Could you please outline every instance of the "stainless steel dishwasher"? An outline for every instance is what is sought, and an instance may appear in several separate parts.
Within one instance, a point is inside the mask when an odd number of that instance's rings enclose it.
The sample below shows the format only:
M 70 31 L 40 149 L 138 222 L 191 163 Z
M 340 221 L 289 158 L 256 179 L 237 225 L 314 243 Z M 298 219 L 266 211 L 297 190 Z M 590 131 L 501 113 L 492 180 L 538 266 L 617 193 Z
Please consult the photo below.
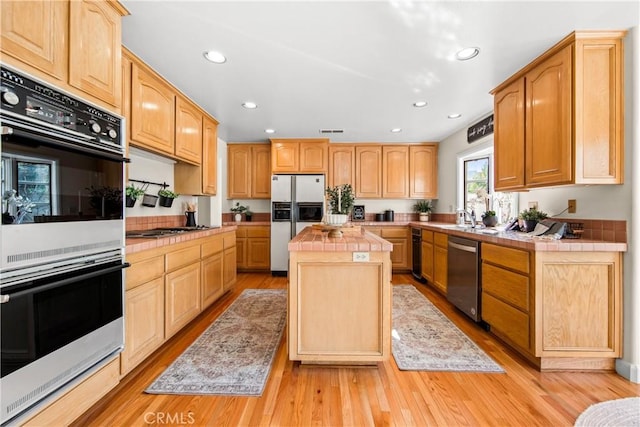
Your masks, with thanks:
M 447 288 L 447 299 L 476 322 L 481 322 L 480 303 L 480 268 L 479 264 L 480 246 L 480 242 L 454 236 L 449 236 L 448 243 Z

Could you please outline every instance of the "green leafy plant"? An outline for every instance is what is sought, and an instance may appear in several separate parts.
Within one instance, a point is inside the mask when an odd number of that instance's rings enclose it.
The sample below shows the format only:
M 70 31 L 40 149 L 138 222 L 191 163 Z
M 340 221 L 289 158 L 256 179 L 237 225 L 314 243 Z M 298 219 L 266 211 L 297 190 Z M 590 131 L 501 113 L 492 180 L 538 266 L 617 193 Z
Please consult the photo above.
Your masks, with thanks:
M 355 196 L 352 188 L 350 184 L 344 184 L 333 187 L 327 187 L 325 192 L 328 197 L 330 213 L 337 214 L 344 214 L 348 215 L 352 210 L 355 200 Z
M 230 208 L 230 211 L 234 213 L 243 213 L 248 211 L 248 206 L 245 207 L 238 202 L 236 202 L 236 204 L 234 207 Z
M 176 198 L 180 195 L 168 189 L 164 188 L 160 190 L 159 189 L 158 194 L 159 196 L 174 199 Z
M 542 211 L 539 211 L 537 208 L 533 207 L 526 210 L 520 211 L 519 218 L 526 221 L 539 221 L 548 217 L 548 214 Z
M 420 213 L 429 213 L 431 212 L 433 207 L 432 204 L 431 200 L 418 200 L 413 206 L 414 211 Z
M 126 196 L 136 200 L 143 196 L 145 192 L 144 189 L 136 187 L 134 184 L 129 184 L 126 188 L 125 192 Z
M 496 212 L 492 210 L 488 210 L 484 212 L 481 217 L 484 219 L 488 217 L 494 217 L 496 216 Z

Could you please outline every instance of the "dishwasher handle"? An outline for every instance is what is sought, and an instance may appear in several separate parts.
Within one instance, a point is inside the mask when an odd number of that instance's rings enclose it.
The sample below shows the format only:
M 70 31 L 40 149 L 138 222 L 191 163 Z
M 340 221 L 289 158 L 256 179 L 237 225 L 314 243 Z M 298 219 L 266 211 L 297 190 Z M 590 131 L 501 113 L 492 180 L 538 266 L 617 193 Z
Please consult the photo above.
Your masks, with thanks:
M 470 246 L 462 245 L 449 241 L 448 243 L 449 247 L 450 247 L 464 251 L 474 253 L 478 252 L 475 246 Z

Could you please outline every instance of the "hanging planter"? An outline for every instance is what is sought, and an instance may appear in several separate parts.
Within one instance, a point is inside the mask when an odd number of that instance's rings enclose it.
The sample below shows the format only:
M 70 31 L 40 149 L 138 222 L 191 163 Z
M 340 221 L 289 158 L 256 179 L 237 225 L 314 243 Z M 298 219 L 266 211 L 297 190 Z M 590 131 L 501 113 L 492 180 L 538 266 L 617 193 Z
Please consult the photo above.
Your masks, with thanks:
M 159 190 L 158 194 L 159 198 L 159 205 L 162 207 L 166 207 L 168 208 L 172 206 L 173 202 L 173 200 L 179 196 L 179 194 L 173 192 L 167 189 L 163 188 L 163 189 Z
M 144 193 L 144 189 L 136 187 L 134 184 L 131 184 L 126 187 L 125 194 L 126 195 L 125 202 L 125 206 L 131 208 L 135 205 L 137 199 L 141 197 Z

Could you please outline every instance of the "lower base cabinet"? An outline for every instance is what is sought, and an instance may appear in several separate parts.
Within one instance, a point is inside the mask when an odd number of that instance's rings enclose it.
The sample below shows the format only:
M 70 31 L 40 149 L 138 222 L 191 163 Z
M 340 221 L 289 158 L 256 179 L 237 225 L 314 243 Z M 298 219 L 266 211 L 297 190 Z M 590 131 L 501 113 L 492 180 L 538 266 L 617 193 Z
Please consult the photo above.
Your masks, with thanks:
M 254 225 L 256 226 L 245 226 L 239 225 L 237 231 L 237 240 L 236 244 L 237 248 L 237 267 L 239 271 L 270 271 L 270 226 Z
M 165 278 L 165 330 L 166 338 L 169 338 L 181 329 L 201 312 L 200 284 L 200 263 L 199 261 L 188 266 L 167 274 Z
M 412 258 L 410 228 L 403 226 L 383 226 L 379 227 L 365 226 L 366 230 L 381 237 L 389 242 L 393 245 L 393 250 L 390 254 L 392 266 L 392 270 L 394 273 L 405 272 L 410 272 L 412 265 Z

